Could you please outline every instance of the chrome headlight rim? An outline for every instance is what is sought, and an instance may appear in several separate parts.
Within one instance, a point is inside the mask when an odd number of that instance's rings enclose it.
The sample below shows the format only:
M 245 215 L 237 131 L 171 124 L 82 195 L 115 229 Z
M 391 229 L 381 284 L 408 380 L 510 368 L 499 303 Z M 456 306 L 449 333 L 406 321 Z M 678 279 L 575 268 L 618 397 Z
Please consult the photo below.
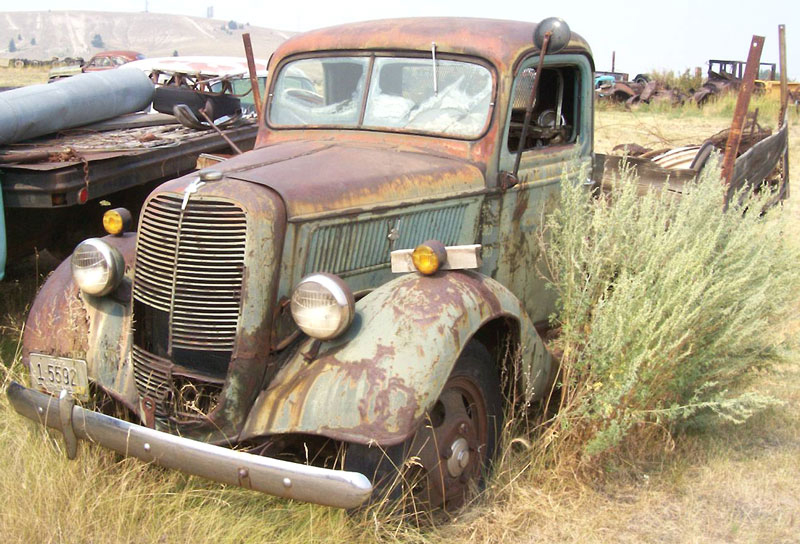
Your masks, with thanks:
M 291 311 L 293 319 L 299 328 L 310 337 L 320 340 L 332 340 L 342 335 L 352 323 L 355 313 L 355 306 L 354 297 L 348 285 L 340 277 L 329 273 L 320 272 L 310 274 L 302 278 L 292 291 L 291 302 Z M 335 302 L 339 313 L 339 322 L 337 326 L 326 333 L 320 332 L 319 327 L 315 328 L 303 322 L 303 318 L 298 317 L 296 297 L 303 286 L 310 283 L 315 283 L 329 293 Z
M 120 283 L 124 275 L 125 263 L 119 250 L 99 238 L 89 238 L 78 244 L 70 257 L 70 264 L 73 281 L 83 293 L 94 296 L 103 296 L 113 291 Z M 87 283 L 86 279 L 87 273 L 92 268 L 86 267 L 81 267 L 77 260 L 81 255 L 81 250 L 87 247 L 98 253 L 101 258 L 95 266 L 103 265 L 106 276 L 104 282 Z

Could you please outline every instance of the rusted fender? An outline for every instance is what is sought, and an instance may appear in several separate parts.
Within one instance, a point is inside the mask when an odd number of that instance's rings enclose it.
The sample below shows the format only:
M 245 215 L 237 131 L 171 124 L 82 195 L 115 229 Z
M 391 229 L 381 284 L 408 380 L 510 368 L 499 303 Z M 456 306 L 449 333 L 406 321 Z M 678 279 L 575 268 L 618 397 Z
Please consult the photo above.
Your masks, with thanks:
M 128 233 L 121 236 L 107 236 L 102 239 L 119 250 L 125 259 L 125 278 L 115 293 L 101 298 L 83 294 L 72 280 L 69 259 L 63 261 L 48 278 L 35 299 L 26 322 L 23 338 L 23 363 L 28 366 L 30 352 L 86 360 L 88 373 L 92 380 L 107 389 L 113 389 L 116 397 L 123 399 L 134 399 L 136 394 L 129 362 L 125 365 L 129 351 L 131 323 L 130 289 L 136 242 L 136 234 Z
M 403 441 L 414 432 L 438 397 L 463 347 L 486 324 L 502 316 L 516 322 L 520 330 L 522 369 L 527 378 L 522 384 L 532 397 L 542 394 L 549 375 L 551 360 L 519 300 L 506 288 L 494 280 L 476 272 L 439 272 L 429 277 L 409 273 L 385 284 L 358 302 L 354 322 L 345 335 L 332 342 L 323 343 L 317 356 L 309 362 L 306 357 L 313 348 L 313 340 L 304 341 L 257 399 L 240 436 L 243 440 L 265 435 L 288 433 L 308 433 L 352 442 L 391 445 Z

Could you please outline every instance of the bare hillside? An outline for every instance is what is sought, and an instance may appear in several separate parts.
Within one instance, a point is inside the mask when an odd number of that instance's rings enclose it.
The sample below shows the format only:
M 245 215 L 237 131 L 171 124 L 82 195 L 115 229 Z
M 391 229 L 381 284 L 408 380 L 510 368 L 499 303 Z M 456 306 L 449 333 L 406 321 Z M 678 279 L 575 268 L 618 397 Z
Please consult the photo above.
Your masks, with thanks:
M 278 45 L 293 33 L 251 26 L 244 21 L 236 21 L 244 27 L 231 30 L 227 21 L 186 16 L 149 13 L 132 13 L 73 11 L 48 11 L 44 12 L 0 12 L 0 57 L 7 57 L 48 60 L 54 57 L 82 57 L 87 59 L 100 50 L 122 49 L 139 51 L 148 57 L 171 56 L 176 50 L 181 55 L 223 55 L 244 56 L 241 33 L 250 32 L 256 58 L 267 58 Z M 102 38 L 102 46 L 97 47 L 92 44 L 96 34 Z M 17 51 L 9 52 L 11 39 Z

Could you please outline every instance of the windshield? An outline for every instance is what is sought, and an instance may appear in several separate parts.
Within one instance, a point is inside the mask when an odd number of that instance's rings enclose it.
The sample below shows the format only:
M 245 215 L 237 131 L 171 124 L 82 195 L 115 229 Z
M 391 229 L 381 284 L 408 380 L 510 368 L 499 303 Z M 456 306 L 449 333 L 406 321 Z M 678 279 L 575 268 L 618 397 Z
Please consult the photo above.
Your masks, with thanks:
M 294 61 L 284 66 L 275 83 L 269 116 L 272 126 L 326 126 L 396 130 L 439 134 L 465 138 L 474 138 L 480 135 L 486 123 L 492 96 L 492 76 L 488 69 L 480 65 L 458 61 L 424 58 L 377 57 L 372 64 L 370 57 L 327 57 Z M 365 98 L 364 90 L 369 80 L 369 88 Z

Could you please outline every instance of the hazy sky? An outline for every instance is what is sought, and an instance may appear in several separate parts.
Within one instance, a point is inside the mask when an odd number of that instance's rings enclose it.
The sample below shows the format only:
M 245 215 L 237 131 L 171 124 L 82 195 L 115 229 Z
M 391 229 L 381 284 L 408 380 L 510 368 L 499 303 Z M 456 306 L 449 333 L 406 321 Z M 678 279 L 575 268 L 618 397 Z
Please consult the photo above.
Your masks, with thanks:
M 571 0 L 550 3 L 514 0 L 496 1 L 458 0 L 374 0 L 362 3 L 349 0 L 308 0 L 276 2 L 244 0 L 176 0 L 28 0 L 21 2 L 1 0 L 0 11 L 78 10 L 135 12 L 147 9 L 154 13 L 184 14 L 205 18 L 207 7 L 213 6 L 215 18 L 277 29 L 300 31 L 352 21 L 392 17 L 425 16 L 465 16 L 538 21 L 549 16 L 560 16 L 591 44 L 598 70 L 610 70 L 612 51 L 616 51 L 616 69 L 634 74 L 655 69 L 681 70 L 704 65 L 709 58 L 745 60 L 752 35 L 757 34 L 766 38 L 762 62 L 778 62 L 777 24 L 787 24 L 787 53 L 789 78 L 800 80 L 800 0 L 717 1 L 709 0 L 635 1 L 624 0 L 612 1 Z

